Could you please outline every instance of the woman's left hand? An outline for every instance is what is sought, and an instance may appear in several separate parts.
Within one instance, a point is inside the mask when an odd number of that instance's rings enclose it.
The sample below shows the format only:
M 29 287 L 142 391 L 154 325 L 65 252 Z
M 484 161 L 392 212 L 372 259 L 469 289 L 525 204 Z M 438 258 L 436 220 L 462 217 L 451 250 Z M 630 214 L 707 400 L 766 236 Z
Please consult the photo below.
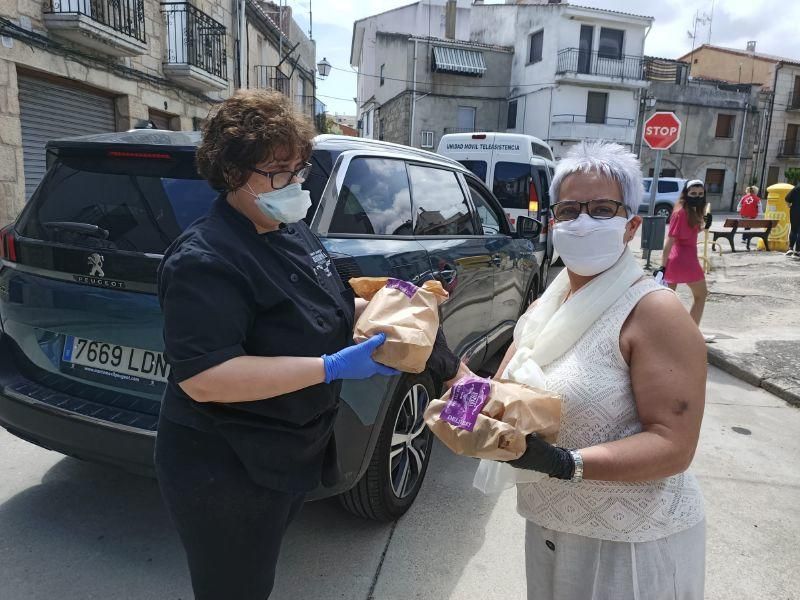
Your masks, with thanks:
M 575 462 L 570 452 L 563 448 L 552 445 L 544 441 L 536 434 L 531 434 L 526 437 L 526 450 L 520 458 L 512 460 L 507 463 L 514 468 L 537 471 L 559 479 L 567 480 L 572 478 L 575 470 Z

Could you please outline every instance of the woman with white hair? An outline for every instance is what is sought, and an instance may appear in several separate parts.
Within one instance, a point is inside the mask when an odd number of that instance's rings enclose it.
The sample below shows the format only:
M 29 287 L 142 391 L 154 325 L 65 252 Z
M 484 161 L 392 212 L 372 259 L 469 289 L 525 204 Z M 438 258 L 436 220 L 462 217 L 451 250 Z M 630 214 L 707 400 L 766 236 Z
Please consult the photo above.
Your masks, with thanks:
M 703 413 L 706 377 L 706 357 L 703 337 L 675 294 L 647 276 L 627 246 L 642 222 L 636 214 L 642 187 L 639 161 L 618 144 L 595 143 L 575 146 L 557 166 L 551 188 L 554 246 L 567 267 L 518 323 L 512 344 L 496 375 L 525 383 L 537 372 L 546 387 L 562 396 L 561 429 L 555 446 L 529 435 L 525 455 L 509 464 L 517 469 L 518 512 L 526 519 L 526 555 L 529 600 L 703 599 L 706 528 L 702 495 L 694 476 L 686 472 L 696 450 Z

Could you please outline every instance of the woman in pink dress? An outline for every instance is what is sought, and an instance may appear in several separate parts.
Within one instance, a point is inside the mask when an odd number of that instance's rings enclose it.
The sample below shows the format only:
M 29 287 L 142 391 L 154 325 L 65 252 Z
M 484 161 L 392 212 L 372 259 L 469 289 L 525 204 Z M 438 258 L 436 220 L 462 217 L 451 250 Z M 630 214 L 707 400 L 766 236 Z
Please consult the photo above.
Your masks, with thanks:
M 697 237 L 703 226 L 706 200 L 704 183 L 699 180 L 690 180 L 685 186 L 670 220 L 668 236 L 663 252 L 662 265 L 665 269 L 664 280 L 673 290 L 680 284 L 687 284 L 693 295 L 693 303 L 689 313 L 699 326 L 708 292 L 703 269 L 698 258 L 697 247 Z

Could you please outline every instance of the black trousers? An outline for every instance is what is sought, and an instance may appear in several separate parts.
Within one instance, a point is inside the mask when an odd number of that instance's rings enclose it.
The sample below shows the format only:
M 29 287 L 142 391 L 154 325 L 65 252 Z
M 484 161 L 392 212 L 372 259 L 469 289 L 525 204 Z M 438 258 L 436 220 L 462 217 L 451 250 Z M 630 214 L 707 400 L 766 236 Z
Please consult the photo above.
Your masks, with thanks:
M 790 228 L 789 249 L 794 250 L 800 253 L 800 210 L 795 210 L 793 207 L 790 211 L 790 222 L 791 230 Z
M 159 424 L 155 455 L 156 473 L 163 498 L 185 548 L 196 600 L 266 600 L 271 594 L 282 539 L 288 526 L 302 506 L 306 494 L 281 492 L 258 486 L 250 480 L 241 462 L 221 436 L 197 431 L 162 418 Z

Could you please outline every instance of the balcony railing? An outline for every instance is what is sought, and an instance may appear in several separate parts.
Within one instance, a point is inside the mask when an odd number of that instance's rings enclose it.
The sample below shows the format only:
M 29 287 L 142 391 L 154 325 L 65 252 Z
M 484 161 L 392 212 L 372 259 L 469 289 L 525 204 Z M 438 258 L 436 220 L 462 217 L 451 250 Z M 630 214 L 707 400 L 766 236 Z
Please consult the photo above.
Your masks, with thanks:
M 145 27 L 144 0 L 50 0 L 50 6 L 45 10 L 46 14 L 67 15 L 82 15 L 117 32 L 128 36 L 142 42 L 146 42 Z
M 790 96 L 786 109 L 787 110 L 800 110 L 800 93 L 795 93 Z
M 800 140 L 796 139 L 783 139 L 779 143 L 778 155 L 786 157 L 800 157 Z
M 562 49 L 558 54 L 557 74 L 566 74 L 589 75 L 621 79 L 638 80 L 645 80 L 645 65 L 646 61 L 643 56 L 617 55 L 611 55 L 607 53 L 586 51 L 575 48 Z
M 631 127 L 635 124 L 633 119 L 609 117 L 605 117 L 601 120 L 595 120 L 587 121 L 587 115 L 575 114 L 557 114 L 552 117 L 552 123 L 584 123 L 599 125 L 605 125 L 617 127 Z
M 306 95 L 296 95 L 295 100 L 297 104 L 300 108 L 303 113 L 309 116 L 314 116 L 315 114 L 316 99 L 314 96 Z
M 287 96 L 291 96 L 290 87 L 290 78 L 280 68 L 273 66 L 258 65 L 254 67 L 255 71 L 256 87 L 262 89 L 274 90 L 282 93 Z
M 223 80 L 227 79 L 226 27 L 213 18 L 186 2 L 168 2 L 160 4 L 166 20 L 167 50 L 165 65 L 183 65 L 194 67 Z
M 473 133 L 476 131 L 475 127 L 467 128 L 450 127 L 448 128 L 444 128 L 444 134 L 465 133 Z

